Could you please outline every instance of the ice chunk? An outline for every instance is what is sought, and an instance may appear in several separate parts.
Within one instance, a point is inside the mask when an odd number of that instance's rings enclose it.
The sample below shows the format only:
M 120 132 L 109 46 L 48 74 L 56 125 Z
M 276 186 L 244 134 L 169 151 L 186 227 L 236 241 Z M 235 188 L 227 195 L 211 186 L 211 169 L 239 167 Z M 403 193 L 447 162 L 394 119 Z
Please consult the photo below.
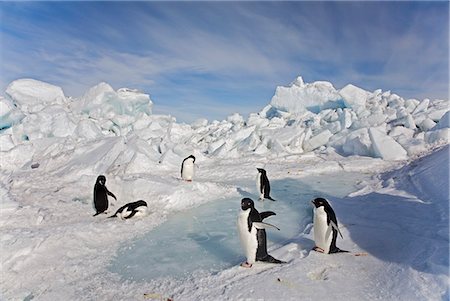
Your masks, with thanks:
M 419 128 L 423 131 L 428 131 L 432 129 L 432 128 L 436 126 L 436 124 L 433 120 L 429 118 L 426 118 L 420 123 Z
M 342 127 L 341 129 L 341 122 L 337 121 L 333 121 L 335 122 L 328 123 L 326 127 L 327 127 L 328 131 L 329 129 L 331 133 L 334 134 L 341 131 Z
M 86 113 L 91 117 L 100 120 L 105 119 L 110 120 L 115 117 L 120 119 L 116 125 L 119 127 L 129 125 L 129 122 L 121 123 L 124 118 L 116 117 L 116 115 L 129 115 L 135 117 L 142 112 L 147 114 L 151 114 L 152 102 L 148 95 L 139 91 L 125 88 L 121 88 L 116 93 L 111 86 L 105 83 L 101 83 L 89 89 L 80 99 L 71 105 L 78 111 Z
M 425 99 L 419 103 L 414 110 L 412 114 L 414 115 L 422 112 L 426 112 L 428 108 L 430 101 L 429 99 Z
M 247 125 L 250 126 L 254 125 L 258 127 L 264 127 L 268 125 L 269 124 L 269 120 L 265 118 L 264 118 L 259 114 L 253 113 L 251 114 L 250 114 L 248 119 L 247 121 Z
M 405 101 L 405 107 L 408 113 L 410 113 L 414 112 L 416 108 L 420 102 L 418 100 L 414 99 L 409 99 Z
M 135 89 L 125 88 L 121 88 L 117 91 L 118 101 L 122 109 L 125 114 L 136 116 L 136 113 L 143 112 L 148 114 L 152 114 L 152 109 L 153 103 L 151 100 L 149 95 L 145 93 Z
M 339 116 L 341 123 L 341 127 L 342 129 L 346 129 L 350 127 L 351 126 L 353 122 L 353 118 L 350 109 L 345 108 L 347 109 L 342 110 L 340 114 L 339 112 Z M 355 118 L 356 120 L 356 115 Z
M 205 127 L 208 125 L 208 120 L 204 118 L 202 118 L 195 120 L 192 124 L 191 122 L 191 126 L 193 129 L 197 129 Z
M 407 137 L 405 135 L 401 135 L 396 137 L 396 141 L 406 150 L 409 156 L 413 156 L 422 153 L 427 150 L 426 145 L 424 139 Z
M 311 138 L 303 143 L 303 148 L 305 152 L 308 152 L 320 147 L 321 146 L 325 145 L 333 135 L 330 131 L 329 129 L 326 130 Z
M 395 108 L 400 107 L 404 107 L 405 105 L 405 100 L 396 94 L 388 94 L 390 95 L 386 95 L 388 103 L 389 106 Z
M 389 132 L 389 136 L 393 137 L 394 139 L 402 135 L 408 138 L 412 138 L 415 132 L 414 130 L 400 126 L 396 126 Z
M 27 136 L 29 140 L 33 140 L 48 137 L 64 137 L 72 135 L 76 127 L 69 114 L 61 105 L 51 105 L 38 112 L 29 114 L 22 120 L 23 128 L 23 135 Z
M 359 106 L 365 106 L 366 101 L 368 97 L 368 92 L 360 88 L 350 84 L 340 90 L 339 93 L 342 97 L 344 101 L 344 103 L 347 108 L 353 108 Z
M 254 151 L 256 148 L 261 142 L 261 140 L 259 136 L 254 132 L 250 135 L 250 136 L 241 141 L 237 146 L 239 151 L 247 152 L 250 151 Z
M 378 128 L 369 128 L 369 136 L 372 143 L 372 147 L 375 155 L 385 160 L 403 160 L 407 159 L 407 153 L 405 149 L 392 138 L 388 136 Z
M 8 134 L 3 134 L 5 135 L 0 135 L 0 152 L 8 151 L 14 147 L 15 146 L 12 139 L 12 135 Z
M 367 116 L 363 117 L 359 116 L 361 117 L 353 123 L 353 128 L 373 127 L 382 125 L 386 120 L 386 115 L 382 114 L 383 113 L 370 114 L 370 112 L 366 110 L 365 112 L 368 112 Z
M 353 155 L 368 156 L 372 156 L 372 145 L 367 128 L 362 128 L 357 130 L 353 131 L 346 136 L 345 142 L 342 146 L 345 155 Z
M 302 113 L 308 110 L 317 113 L 322 109 L 343 107 L 342 98 L 330 82 L 319 81 L 309 84 L 305 84 L 302 79 L 298 78 L 287 87 L 280 86 L 276 88 L 275 94 L 272 98 L 270 104 L 274 109 L 292 113 Z
M 405 116 L 400 118 L 393 121 L 392 122 L 393 125 L 396 126 L 402 125 L 405 127 L 412 129 L 416 129 L 416 124 L 414 118 L 408 113 L 407 112 Z
M 92 120 L 86 119 L 85 120 L 81 120 L 78 124 L 74 132 L 77 137 L 84 139 L 93 140 L 102 137 L 103 135 L 98 125 L 95 124 Z
M 440 120 L 430 131 L 425 134 L 425 138 L 426 142 L 431 144 L 436 143 L 447 143 L 449 142 L 450 126 L 450 111 L 449 111 L 444 114 Z
M 9 128 L 15 124 L 19 123 L 25 116 L 21 111 L 17 109 L 17 107 L 8 99 L 1 97 L 0 98 L 0 131 Z
M 48 105 L 57 104 L 63 104 L 67 102 L 62 89 L 60 87 L 32 79 L 18 79 L 20 80 L 13 81 L 7 88 L 5 92 L 23 112 L 38 112 Z
M 433 129 L 433 130 L 437 130 L 441 129 L 448 128 L 450 127 L 450 111 L 447 111 L 441 118 L 437 124 Z
M 450 142 L 449 137 L 450 139 L 450 128 L 447 127 L 442 129 L 434 130 L 425 133 L 425 141 L 430 144 L 439 143 L 448 143 Z
M 238 124 L 242 125 L 244 123 L 244 119 L 240 114 L 236 113 L 234 113 L 234 114 L 227 117 L 227 121 L 233 124 Z

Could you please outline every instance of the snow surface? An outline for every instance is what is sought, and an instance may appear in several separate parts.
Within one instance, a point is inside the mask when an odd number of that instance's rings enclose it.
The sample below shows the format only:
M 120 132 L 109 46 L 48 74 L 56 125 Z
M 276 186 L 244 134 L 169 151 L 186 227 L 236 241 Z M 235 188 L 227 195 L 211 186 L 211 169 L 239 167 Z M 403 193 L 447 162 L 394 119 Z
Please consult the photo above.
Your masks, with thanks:
M 199 120 L 191 125 L 177 123 L 174 117 L 152 114 L 153 103 L 147 93 L 125 88 L 115 90 L 105 82 L 93 87 L 80 98 L 65 97 L 61 88 L 31 79 L 13 81 L 0 99 L 0 162 L 1 300 L 140 300 L 148 298 L 172 297 L 176 300 L 281 300 L 313 300 L 334 298 L 338 300 L 447 300 L 449 296 L 449 146 L 449 100 L 405 99 L 388 91 L 366 91 L 351 84 L 337 91 L 329 82 L 305 83 L 298 77 L 289 87 L 278 87 L 269 105 L 246 118 L 236 113 L 222 121 Z M 244 258 L 234 231 L 241 197 L 257 198 L 255 187 L 256 166 L 267 169 L 276 203 L 256 202 L 257 209 L 277 211 L 272 220 L 284 233 L 268 231 L 269 253 L 289 263 L 275 266 L 259 264 L 248 270 L 237 266 Z M 338 247 L 353 252 L 349 254 L 326 255 L 313 252 L 310 199 L 318 195 L 328 198 L 336 212 L 345 239 L 338 239 Z M 95 180 L 99 174 L 106 174 L 108 187 L 119 199 L 111 202 L 110 215 L 123 204 L 141 199 L 148 203 L 150 215 L 125 221 L 93 215 L 92 197 Z M 198 168 L 193 183 L 179 180 L 180 161 L 191 154 L 195 155 Z M 161 244 L 167 236 L 167 257 Z

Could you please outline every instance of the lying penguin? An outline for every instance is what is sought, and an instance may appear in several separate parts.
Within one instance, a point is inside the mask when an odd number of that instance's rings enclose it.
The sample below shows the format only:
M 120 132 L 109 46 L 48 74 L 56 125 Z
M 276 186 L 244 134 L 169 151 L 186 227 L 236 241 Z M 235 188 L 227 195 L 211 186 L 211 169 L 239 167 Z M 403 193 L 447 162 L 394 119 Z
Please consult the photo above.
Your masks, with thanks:
M 314 236 L 315 246 L 313 250 L 323 253 L 327 254 L 343 252 L 349 252 L 344 250 L 339 249 L 336 245 L 337 235 L 339 233 L 342 239 L 343 237 L 338 227 L 338 223 L 334 211 L 326 199 L 322 198 L 317 198 L 312 201 L 314 208 L 314 215 L 313 222 Z
M 242 247 L 244 248 L 245 254 L 247 259 L 246 262 L 241 264 L 242 267 L 250 268 L 256 260 L 271 263 L 285 263 L 269 255 L 267 251 L 267 244 L 265 228 L 271 227 L 280 230 L 280 229 L 273 225 L 263 222 L 264 219 L 268 217 L 276 214 L 271 211 L 267 211 L 259 213 L 254 207 L 254 202 L 249 198 L 243 198 L 241 201 L 241 211 L 238 217 L 238 231 Z
M 128 219 L 133 217 L 144 216 L 147 214 L 147 204 L 144 200 L 140 200 L 135 202 L 129 203 L 119 208 L 114 215 L 110 216 L 110 218 L 119 217 L 122 219 Z

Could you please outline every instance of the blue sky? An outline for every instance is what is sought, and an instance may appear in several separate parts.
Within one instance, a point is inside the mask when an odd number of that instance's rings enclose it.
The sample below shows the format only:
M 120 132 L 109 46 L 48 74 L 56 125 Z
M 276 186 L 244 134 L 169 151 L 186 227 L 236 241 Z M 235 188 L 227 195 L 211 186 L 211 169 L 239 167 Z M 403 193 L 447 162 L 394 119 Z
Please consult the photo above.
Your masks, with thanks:
M 0 87 L 3 92 L 10 82 L 19 78 L 33 78 L 61 86 L 67 96 L 80 96 L 92 86 L 104 81 L 117 89 L 123 87 L 136 88 L 149 93 L 154 103 L 154 112 L 174 115 L 180 121 L 190 122 L 198 118 L 221 119 L 237 111 L 245 116 L 251 112 L 257 112 L 269 103 L 277 85 L 287 85 L 299 75 L 307 82 L 326 79 L 339 89 L 349 82 L 367 90 L 389 90 L 406 98 L 435 98 L 448 99 L 449 73 L 449 2 L 436 2 L 1 2 L 0 31 Z

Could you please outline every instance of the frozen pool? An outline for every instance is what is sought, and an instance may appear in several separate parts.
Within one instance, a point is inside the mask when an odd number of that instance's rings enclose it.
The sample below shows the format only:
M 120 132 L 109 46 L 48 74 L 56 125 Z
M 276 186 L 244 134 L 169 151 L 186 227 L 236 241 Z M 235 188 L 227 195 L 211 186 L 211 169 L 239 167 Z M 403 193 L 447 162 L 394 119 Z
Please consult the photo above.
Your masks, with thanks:
M 281 231 L 267 229 L 268 243 L 269 249 L 285 244 L 303 231 L 306 225 L 312 221 L 312 207 L 309 202 L 313 197 L 322 196 L 333 196 L 342 197 L 356 189 L 354 183 L 361 179 L 361 174 L 347 173 L 340 173 L 338 178 L 334 175 L 316 176 L 300 180 L 287 179 L 271 181 L 272 196 L 279 201 L 275 202 L 268 201 L 260 202 L 256 201 L 257 197 L 249 193 L 255 193 L 254 182 L 248 182 L 240 191 L 243 196 L 232 199 L 213 200 L 205 205 L 171 215 L 168 220 L 142 237 L 121 247 L 118 251 L 118 255 L 109 266 L 109 270 L 120 275 L 124 279 L 139 281 L 145 281 L 161 277 L 172 277 L 179 278 L 189 276 L 195 271 L 206 271 L 214 273 L 238 264 L 245 259 L 237 235 L 236 221 L 240 208 L 240 201 L 242 197 L 251 197 L 255 202 L 255 206 L 258 211 L 274 211 L 278 215 L 267 218 L 267 221 L 280 227 Z

